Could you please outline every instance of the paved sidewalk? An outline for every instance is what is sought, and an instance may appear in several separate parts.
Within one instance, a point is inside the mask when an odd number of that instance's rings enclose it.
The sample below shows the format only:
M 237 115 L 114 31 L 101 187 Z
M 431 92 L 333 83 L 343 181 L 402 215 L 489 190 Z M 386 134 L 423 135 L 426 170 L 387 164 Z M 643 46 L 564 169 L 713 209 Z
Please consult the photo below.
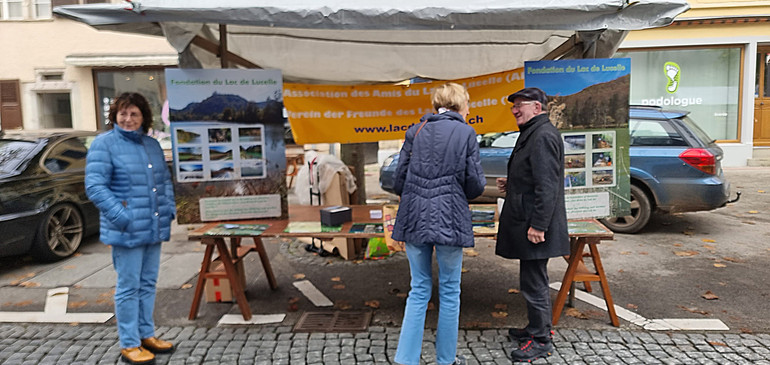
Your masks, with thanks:
M 290 326 L 264 326 L 209 328 L 187 326 L 183 327 L 160 327 L 157 332 L 158 336 L 177 344 L 177 350 L 173 354 L 158 355 L 156 364 L 391 364 L 394 356 L 400 328 L 371 327 L 364 333 L 293 333 Z M 556 351 L 551 357 L 535 361 L 534 364 L 770 364 L 770 334 L 654 333 L 619 330 L 601 330 L 558 329 L 554 338 Z M 0 325 L 0 363 L 9 365 L 22 364 L 120 364 L 115 325 Z M 467 356 L 469 364 L 510 364 L 509 354 L 513 345 L 507 338 L 505 330 L 460 330 L 458 353 Z M 423 363 L 435 364 L 433 345 L 434 331 L 427 329 L 423 346 Z

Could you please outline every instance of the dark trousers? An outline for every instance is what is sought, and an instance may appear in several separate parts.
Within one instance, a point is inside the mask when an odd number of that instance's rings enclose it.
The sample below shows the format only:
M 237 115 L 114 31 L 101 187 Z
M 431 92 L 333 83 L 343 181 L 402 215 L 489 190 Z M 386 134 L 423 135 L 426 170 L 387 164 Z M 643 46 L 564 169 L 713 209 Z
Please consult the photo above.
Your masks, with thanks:
M 550 342 L 552 323 L 552 311 L 549 284 L 549 280 L 547 270 L 548 258 L 536 260 L 520 260 L 520 290 L 526 301 L 527 306 L 528 324 L 525 329 L 540 342 Z

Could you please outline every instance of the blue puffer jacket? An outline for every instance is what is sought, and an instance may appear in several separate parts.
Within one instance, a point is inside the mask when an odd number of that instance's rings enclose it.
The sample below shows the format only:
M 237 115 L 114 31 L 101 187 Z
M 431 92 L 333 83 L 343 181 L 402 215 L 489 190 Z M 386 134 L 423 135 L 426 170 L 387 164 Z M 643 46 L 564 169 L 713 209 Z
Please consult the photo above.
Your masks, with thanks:
M 461 115 L 450 110 L 441 114 L 426 114 L 420 121 L 428 120 L 418 134 L 416 133 L 422 123 L 410 127 L 406 134 L 395 175 L 394 189 L 401 198 L 393 233 L 393 239 L 410 243 L 430 243 L 453 246 L 474 247 L 474 241 L 470 211 L 467 200 L 478 196 L 484 191 L 485 179 L 480 162 L 479 150 L 474 129 L 465 123 Z
M 100 239 L 104 244 L 126 247 L 134 247 L 170 240 L 170 226 L 176 212 L 173 188 L 170 173 L 160 146 L 156 140 L 137 131 L 128 132 L 115 125 L 114 129 L 97 137 L 88 150 L 85 182 L 87 195 L 100 211 Z

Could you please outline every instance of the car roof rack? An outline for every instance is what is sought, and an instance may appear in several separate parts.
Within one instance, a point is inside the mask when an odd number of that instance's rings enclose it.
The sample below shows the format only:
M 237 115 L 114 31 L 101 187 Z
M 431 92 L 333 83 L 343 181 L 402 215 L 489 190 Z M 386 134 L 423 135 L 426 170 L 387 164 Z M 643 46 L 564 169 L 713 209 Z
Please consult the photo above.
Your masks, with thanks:
M 663 109 L 662 106 L 654 105 L 640 105 L 632 104 L 628 106 L 630 107 L 642 109 L 648 109 L 661 110 Z

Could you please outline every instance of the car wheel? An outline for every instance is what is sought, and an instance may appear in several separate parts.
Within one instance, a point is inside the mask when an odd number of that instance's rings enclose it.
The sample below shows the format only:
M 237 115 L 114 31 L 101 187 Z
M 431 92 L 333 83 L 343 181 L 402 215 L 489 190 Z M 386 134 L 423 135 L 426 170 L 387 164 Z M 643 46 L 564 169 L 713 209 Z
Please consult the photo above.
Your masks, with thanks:
M 35 237 L 32 247 L 31 254 L 39 260 L 48 261 L 52 261 L 64 258 L 73 254 L 80 247 L 84 234 L 84 227 L 82 215 L 72 204 L 57 204 L 47 211 L 42 220 Z
M 602 219 L 602 223 L 608 228 L 617 233 L 635 233 L 642 229 L 649 221 L 652 211 L 650 200 L 646 193 L 640 188 L 632 184 L 630 188 L 631 202 L 631 214 L 626 216 Z

